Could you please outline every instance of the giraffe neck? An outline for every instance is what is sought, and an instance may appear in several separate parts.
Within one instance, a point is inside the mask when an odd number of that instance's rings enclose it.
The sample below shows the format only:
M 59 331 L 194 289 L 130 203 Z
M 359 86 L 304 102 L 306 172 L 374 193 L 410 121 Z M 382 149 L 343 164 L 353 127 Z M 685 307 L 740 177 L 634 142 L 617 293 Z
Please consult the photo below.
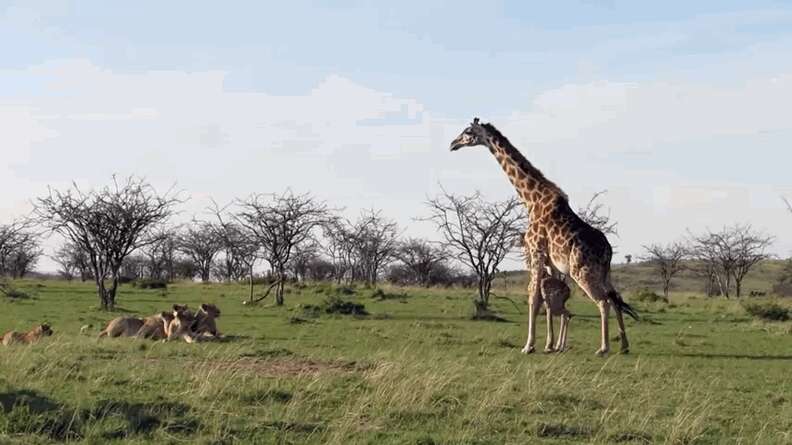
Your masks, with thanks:
M 559 187 L 550 181 L 536 168 L 505 138 L 490 134 L 487 141 L 487 146 L 498 162 L 515 188 L 519 197 L 527 208 L 530 214 L 538 204 L 549 195 L 567 197 Z

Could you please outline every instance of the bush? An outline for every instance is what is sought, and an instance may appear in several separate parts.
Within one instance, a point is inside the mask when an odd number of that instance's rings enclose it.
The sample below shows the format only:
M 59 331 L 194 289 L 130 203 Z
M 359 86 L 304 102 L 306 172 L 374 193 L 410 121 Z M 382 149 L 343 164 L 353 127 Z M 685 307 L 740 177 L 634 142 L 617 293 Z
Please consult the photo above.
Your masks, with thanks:
M 386 292 L 381 289 L 377 288 L 372 291 L 370 295 L 370 298 L 382 301 L 387 300 L 405 300 L 409 297 L 406 294 L 402 293 L 395 294 Z
M 651 290 L 647 288 L 641 288 L 636 292 L 632 295 L 631 300 L 641 302 L 667 302 L 667 300 L 662 296 Z
M 167 281 L 158 279 L 138 279 L 132 283 L 132 286 L 141 289 L 167 289 Z
M 330 297 L 323 302 L 324 311 L 329 314 L 336 314 L 349 315 L 364 316 L 369 315 L 363 304 L 345 301 L 338 297 Z
M 0 294 L 10 299 L 27 299 L 31 298 L 31 295 L 11 285 L 10 283 L 3 280 L 4 281 L 0 281 Z
M 743 306 L 746 312 L 752 316 L 761 319 L 769 321 L 786 321 L 790 319 L 790 311 L 788 308 L 781 306 L 776 303 L 771 302 L 769 303 L 764 303 L 744 304 Z

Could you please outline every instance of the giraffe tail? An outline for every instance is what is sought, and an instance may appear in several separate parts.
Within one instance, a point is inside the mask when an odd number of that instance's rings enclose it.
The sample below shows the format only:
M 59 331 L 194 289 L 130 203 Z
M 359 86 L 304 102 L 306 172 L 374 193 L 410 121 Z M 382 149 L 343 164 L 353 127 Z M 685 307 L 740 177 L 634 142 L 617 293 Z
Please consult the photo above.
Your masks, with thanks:
M 637 321 L 639 320 L 639 316 L 635 309 L 623 300 L 620 294 L 614 290 L 608 293 L 608 298 L 613 302 L 617 309 L 633 318 L 633 319 Z

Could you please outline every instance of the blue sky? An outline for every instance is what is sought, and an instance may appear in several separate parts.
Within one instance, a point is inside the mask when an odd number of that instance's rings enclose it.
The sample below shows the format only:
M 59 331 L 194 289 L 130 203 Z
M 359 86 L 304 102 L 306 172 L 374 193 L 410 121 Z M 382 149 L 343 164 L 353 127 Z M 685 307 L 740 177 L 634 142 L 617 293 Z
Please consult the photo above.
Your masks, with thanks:
M 495 200 L 511 195 L 509 184 L 484 150 L 448 154 L 446 145 L 473 115 L 496 124 L 536 165 L 568 191 L 574 203 L 584 203 L 596 190 L 609 189 L 605 201 L 620 224 L 620 237 L 613 240 L 621 253 L 638 253 L 642 243 L 670 241 L 691 231 L 745 221 L 778 236 L 775 252 L 786 257 L 792 248 L 785 230 L 792 215 L 786 214 L 779 196 L 792 196 L 789 176 L 792 103 L 792 3 L 776 1 L 660 2 L 592 1 L 568 2 L 291 2 L 0 2 L 0 128 L 0 186 L 10 191 L 0 203 L 0 221 L 25 212 L 31 196 L 74 179 L 87 186 L 104 184 L 112 173 L 142 175 L 164 188 L 175 181 L 193 196 L 183 216 L 199 215 L 212 197 L 221 201 L 248 194 L 291 188 L 311 191 L 354 212 L 361 207 L 381 207 L 414 235 L 431 235 L 431 229 L 411 220 L 422 213 L 422 202 L 442 184 L 454 192 L 482 191 Z

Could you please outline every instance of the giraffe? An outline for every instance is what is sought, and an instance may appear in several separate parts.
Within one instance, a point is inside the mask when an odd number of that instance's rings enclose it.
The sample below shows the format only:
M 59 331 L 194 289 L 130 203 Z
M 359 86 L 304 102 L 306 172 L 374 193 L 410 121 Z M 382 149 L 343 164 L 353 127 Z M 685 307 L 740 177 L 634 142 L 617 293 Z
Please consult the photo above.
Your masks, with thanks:
M 637 319 L 637 314 L 622 298 L 610 282 L 610 264 L 612 256 L 612 248 L 603 233 L 583 221 L 570 207 L 567 196 L 560 187 L 545 177 L 543 173 L 535 167 L 490 123 L 482 123 L 477 118 L 449 145 L 452 152 L 464 147 L 485 145 L 500 164 L 530 215 L 530 222 L 525 234 L 526 261 L 530 275 L 528 294 L 529 307 L 528 326 L 528 337 L 522 352 L 527 354 L 535 352 L 535 341 L 536 319 L 541 301 L 540 285 L 547 274 L 544 265 L 550 264 L 561 273 L 570 276 L 575 282 L 598 307 L 600 316 L 600 347 L 596 353 L 602 357 L 609 352 L 609 329 L 608 322 L 611 306 L 615 309 L 622 352 L 627 353 L 630 349 L 624 325 L 623 312 Z
M 545 352 L 564 352 L 567 348 L 567 333 L 572 314 L 566 309 L 565 304 L 570 296 L 570 288 L 558 272 L 553 270 L 548 263 L 545 267 L 546 273 L 540 284 L 540 293 L 545 307 L 547 322 L 547 340 L 545 348 Z M 559 337 L 557 343 L 553 347 L 553 317 L 560 317 Z

